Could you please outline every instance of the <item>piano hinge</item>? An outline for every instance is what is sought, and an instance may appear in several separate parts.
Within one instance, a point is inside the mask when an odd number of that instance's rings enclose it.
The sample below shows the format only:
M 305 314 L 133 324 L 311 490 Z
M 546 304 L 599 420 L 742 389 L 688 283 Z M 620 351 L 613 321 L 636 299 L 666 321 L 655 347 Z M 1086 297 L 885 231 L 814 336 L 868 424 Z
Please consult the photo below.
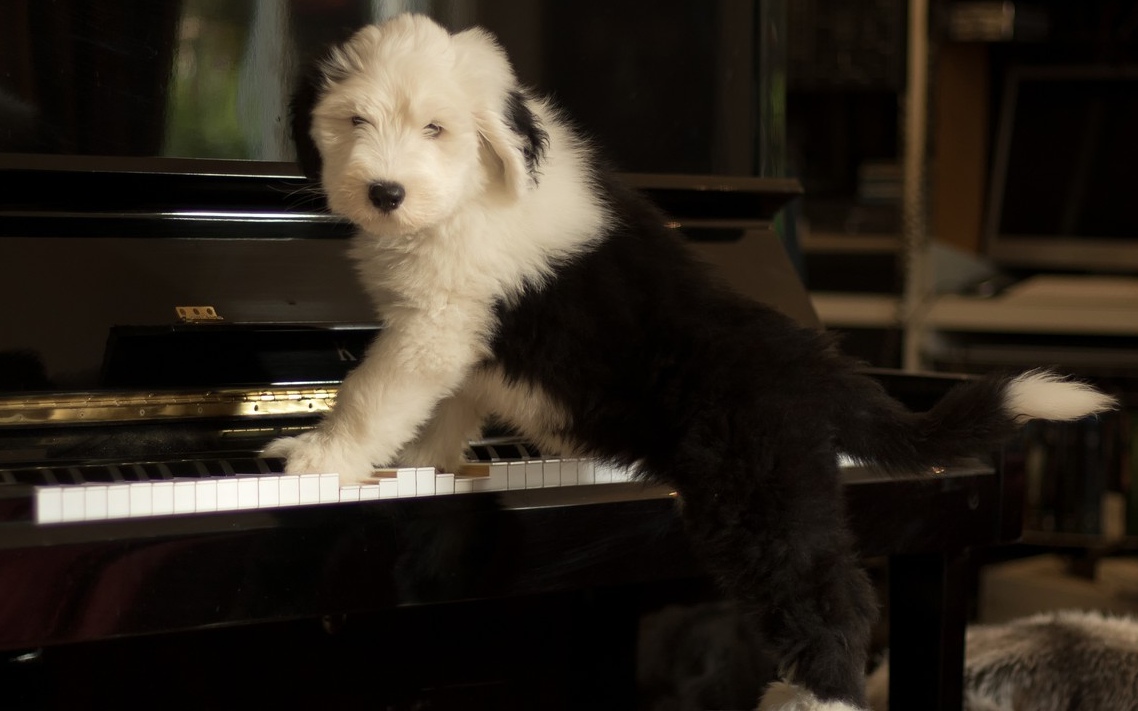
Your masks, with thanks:
M 211 306 L 176 306 L 175 310 L 178 317 L 182 322 L 189 323 L 195 323 L 216 321 L 220 321 L 224 320 L 217 312 L 215 308 Z

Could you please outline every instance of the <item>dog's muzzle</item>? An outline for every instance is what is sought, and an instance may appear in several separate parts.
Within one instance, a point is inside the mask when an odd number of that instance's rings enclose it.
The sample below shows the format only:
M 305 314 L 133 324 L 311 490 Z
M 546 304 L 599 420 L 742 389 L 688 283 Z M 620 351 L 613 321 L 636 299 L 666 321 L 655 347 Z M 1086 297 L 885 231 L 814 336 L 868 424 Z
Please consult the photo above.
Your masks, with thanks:
M 399 207 L 405 198 L 406 193 L 404 187 L 399 183 L 380 181 L 369 184 L 368 191 L 369 200 L 379 209 L 385 213 L 390 213 Z

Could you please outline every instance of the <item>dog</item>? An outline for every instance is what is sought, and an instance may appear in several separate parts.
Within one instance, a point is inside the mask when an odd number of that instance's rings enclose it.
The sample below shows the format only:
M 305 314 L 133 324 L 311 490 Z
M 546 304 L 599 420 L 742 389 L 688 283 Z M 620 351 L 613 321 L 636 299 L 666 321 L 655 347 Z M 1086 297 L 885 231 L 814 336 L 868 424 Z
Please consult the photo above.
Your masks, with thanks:
M 995 447 L 1029 418 L 1074 419 L 1112 407 L 1111 399 L 1090 387 L 1043 372 L 979 380 L 952 391 L 929 413 L 912 414 L 891 398 L 825 335 L 731 291 L 691 254 L 682 236 L 650 202 L 615 179 L 595 150 L 550 101 L 521 86 L 502 47 L 479 27 L 451 33 L 423 15 L 406 14 L 363 29 L 334 48 L 298 86 L 291 111 L 301 169 L 320 184 L 330 210 L 356 224 L 349 251 L 384 328 L 339 390 L 335 407 L 313 431 L 271 443 L 265 454 L 287 458 L 287 472 L 337 472 L 345 484 L 366 480 L 378 465 L 460 467 L 466 445 L 490 417 L 509 425 L 546 451 L 598 458 L 633 468 L 641 479 L 675 487 L 691 540 L 727 593 L 750 610 L 785 679 L 766 691 L 762 709 L 864 709 L 867 642 L 877 611 L 873 592 L 854 554 L 843 518 L 838 453 L 907 474 Z

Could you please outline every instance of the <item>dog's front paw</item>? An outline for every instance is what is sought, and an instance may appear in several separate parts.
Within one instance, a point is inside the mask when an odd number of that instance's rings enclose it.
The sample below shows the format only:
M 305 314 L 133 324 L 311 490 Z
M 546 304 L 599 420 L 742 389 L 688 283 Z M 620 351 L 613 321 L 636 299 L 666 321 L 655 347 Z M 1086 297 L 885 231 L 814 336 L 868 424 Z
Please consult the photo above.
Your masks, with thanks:
M 356 484 L 369 478 L 374 470 L 368 457 L 358 448 L 330 439 L 317 429 L 294 437 L 280 438 L 269 443 L 262 452 L 262 456 L 285 458 L 285 471 L 289 474 L 316 473 L 335 473 L 339 475 L 341 485 Z

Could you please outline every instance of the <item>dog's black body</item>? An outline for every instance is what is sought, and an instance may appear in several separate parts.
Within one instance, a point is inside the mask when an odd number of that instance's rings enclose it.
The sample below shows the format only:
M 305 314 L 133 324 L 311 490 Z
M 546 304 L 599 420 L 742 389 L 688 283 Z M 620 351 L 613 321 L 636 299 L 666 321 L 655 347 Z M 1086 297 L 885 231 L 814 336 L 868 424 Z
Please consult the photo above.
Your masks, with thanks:
M 1002 390 L 998 381 L 980 381 L 951 397 L 971 404 L 966 415 L 949 406 L 927 416 L 911 416 L 838 350 L 827 335 L 801 326 L 772 309 L 734 295 L 692 258 L 680 235 L 664 226 L 665 218 L 638 196 L 613 183 L 601 183 L 625 223 L 616 227 L 595 251 L 561 266 L 553 280 L 530 291 L 515 305 L 501 305 L 493 347 L 495 363 L 520 382 L 537 382 L 568 409 L 573 423 L 565 438 L 594 455 L 637 467 L 644 477 L 677 487 L 691 535 L 730 595 L 753 604 L 763 637 L 774 645 L 780 663 L 820 697 L 859 700 L 868 637 L 877 613 L 873 593 L 854 555 L 844 522 L 837 457 L 838 449 L 916 475 L 932 464 L 980 451 L 1012 431 L 1012 422 L 1000 415 Z
M 728 594 L 748 607 L 782 672 L 821 698 L 863 704 L 868 638 L 878 611 L 872 589 L 856 558 L 844 520 L 837 452 L 916 476 L 936 465 L 993 448 L 1017 426 L 1005 408 L 1006 379 L 984 379 L 957 388 L 929 413 L 911 414 L 838 350 L 830 337 L 725 288 L 694 255 L 653 205 L 598 166 L 591 186 L 615 218 L 593 248 L 557 265 L 551 277 L 529 284 L 520 297 L 503 297 L 496 306 L 496 329 L 486 335 L 493 355 L 479 367 L 500 369 L 513 382 L 537 385 L 568 414 L 566 431 L 555 433 L 582 453 L 636 467 L 644 478 L 676 487 L 693 543 Z M 530 178 L 539 183 L 548 137 L 521 92 L 502 97 L 508 125 L 521 138 Z M 309 135 L 311 105 L 320 95 L 320 87 L 309 84 L 296 93 L 292 124 L 303 168 L 310 177 L 320 176 L 319 156 Z

